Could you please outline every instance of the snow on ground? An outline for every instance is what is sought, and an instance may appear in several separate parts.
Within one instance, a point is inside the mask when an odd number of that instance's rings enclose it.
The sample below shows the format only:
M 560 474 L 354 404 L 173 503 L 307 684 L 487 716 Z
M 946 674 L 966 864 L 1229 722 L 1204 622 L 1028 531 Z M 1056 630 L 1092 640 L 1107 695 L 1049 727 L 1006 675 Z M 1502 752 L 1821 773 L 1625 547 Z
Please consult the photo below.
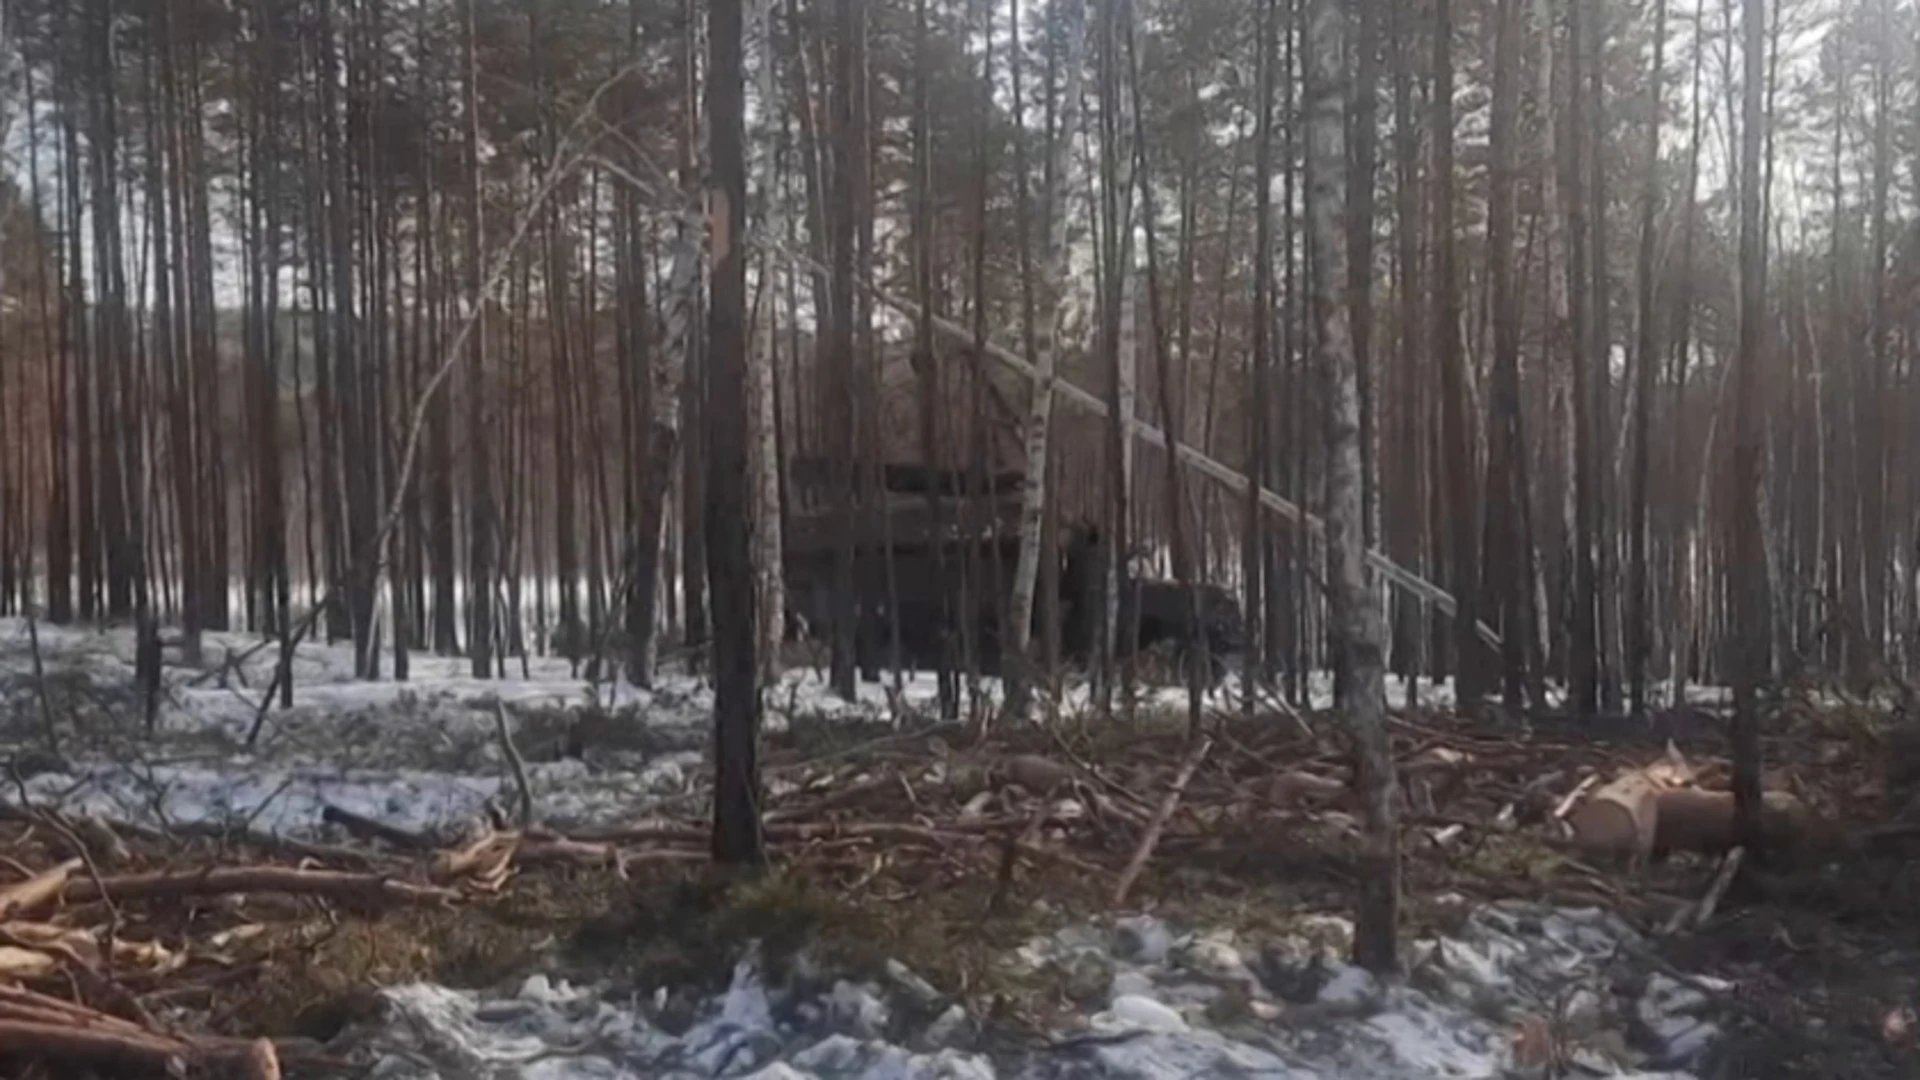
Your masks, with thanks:
M 1007 964 L 1058 970 L 1083 989 L 1081 1018 L 1048 1050 L 988 1056 L 971 1039 L 976 1024 L 959 1006 L 876 986 L 772 987 L 744 962 L 731 988 L 692 1029 L 674 1036 L 649 1020 L 645 987 L 571 986 L 537 973 L 511 993 L 480 993 L 419 984 L 388 990 L 389 1019 L 363 1036 L 374 1077 L 427 1080 L 480 1075 L 546 1080 L 628 1077 L 862 1078 L 866 1080 L 1131 1080 L 1223 1076 L 1310 1080 L 1501 1076 L 1543 1017 L 1580 1064 L 1601 1074 L 1654 1077 L 1635 1068 L 1681 1067 L 1716 1035 L 1703 985 L 1620 966 L 1646 949 L 1623 923 L 1601 914 L 1502 904 L 1472 910 L 1452 937 L 1418 942 L 1409 979 L 1386 988 L 1338 962 L 1347 928 L 1334 918 L 1292 941 L 1249 943 L 1218 934 L 1179 933 L 1149 917 L 1064 930 L 1008 956 Z M 156 738 L 144 733 L 134 690 L 132 633 L 39 626 L 39 678 L 25 621 L 0 618 L 0 748 L 34 801 L 145 823 L 222 822 L 289 836 L 322 832 L 321 809 L 330 804 L 407 829 L 442 829 L 466 824 L 506 790 L 508 770 L 495 733 L 496 702 L 524 745 L 597 700 L 629 737 L 615 749 L 578 759 L 528 753 L 537 816 L 554 825 L 612 824 L 643 816 L 652 802 L 685 791 L 701 769 L 712 693 L 697 677 L 669 674 L 653 692 L 580 680 L 563 659 L 533 659 L 501 680 L 473 680 L 461 660 L 415 655 L 407 683 L 354 681 L 349 646 L 305 643 L 296 654 L 294 708 L 270 711 L 258 745 L 242 746 L 278 657 L 245 635 L 206 635 L 200 667 L 170 666 Z M 804 716 L 883 722 L 903 708 L 930 714 L 936 690 L 930 677 L 910 680 L 896 698 L 882 685 L 862 686 L 858 703 L 837 702 L 814 671 L 799 671 L 768 693 L 770 727 Z M 43 691 L 64 733 L 60 755 L 45 752 L 41 720 Z M 1184 707 L 1182 692 L 1160 689 L 1145 699 L 1151 709 Z M 1448 702 L 1450 686 L 1422 686 L 1423 702 Z M 1314 678 L 1316 705 L 1330 700 L 1330 681 Z M 1238 704 L 1231 681 L 1208 704 Z M 1059 704 L 1064 712 L 1085 706 L 1083 690 Z
M 354 680 L 352 649 L 346 644 L 302 643 L 294 657 L 294 707 L 269 709 L 256 746 L 244 745 L 278 662 L 278 647 L 241 634 L 206 634 L 198 667 L 179 666 L 171 649 L 156 738 L 146 737 L 134 685 L 134 643 L 132 630 L 36 626 L 42 679 L 35 679 L 32 636 L 22 619 L 0 619 L 0 755 L 36 750 L 28 794 L 75 811 L 146 823 L 244 822 L 253 829 L 284 835 L 312 833 L 327 804 L 414 831 L 455 827 L 473 818 L 511 782 L 497 734 L 496 706 L 504 712 L 525 756 L 539 818 L 552 825 L 610 824 L 638 817 L 650 801 L 685 791 L 700 770 L 712 708 L 712 689 L 696 676 L 666 673 L 651 692 L 620 682 L 594 683 L 576 676 L 564 658 L 513 659 L 505 679 L 475 679 L 463 659 L 415 654 L 407 682 Z M 859 702 L 846 703 L 830 695 L 815 672 L 795 672 L 768 694 L 768 728 L 778 730 L 797 716 L 875 721 L 887 717 L 890 701 L 882 686 L 862 686 Z M 593 764 L 544 752 L 534 742 L 554 743 L 569 722 L 610 713 L 614 748 L 589 755 Z M 40 693 L 44 685 L 64 736 L 61 756 L 45 756 Z M 928 709 L 937 692 L 931 679 L 915 679 L 897 699 L 903 707 Z
M 415 653 L 406 682 L 390 679 L 391 655 L 382 657 L 383 679 L 355 680 L 351 645 L 304 641 L 295 654 L 293 708 L 268 710 L 257 744 L 244 746 L 278 663 L 278 646 L 246 634 L 205 634 L 198 664 L 189 666 L 170 648 L 157 738 L 145 737 L 135 690 L 133 630 L 36 624 L 41 680 L 35 678 L 34 649 L 26 620 L 0 617 L 0 755 L 42 745 L 42 688 L 67 736 L 61 756 L 22 769 L 32 798 L 58 801 L 69 809 L 147 823 L 243 822 L 255 830 L 290 835 L 315 832 L 326 804 L 413 830 L 458 828 L 504 792 L 510 774 L 496 732 L 495 706 L 504 711 L 528 762 L 538 818 L 561 827 L 630 821 L 654 801 L 686 791 L 701 769 L 712 705 L 711 688 L 699 677 L 667 671 L 650 692 L 620 681 L 590 682 L 559 657 L 512 658 L 503 679 L 475 679 L 464 659 Z M 767 692 L 766 728 L 779 732 L 795 718 L 898 722 L 904 714 L 933 715 L 938 691 L 931 674 L 916 674 L 894 694 L 891 680 L 860 686 L 858 702 L 844 702 L 828 692 L 822 671 L 799 668 Z M 590 756 L 591 766 L 529 745 L 590 711 L 613 714 L 617 748 Z M 1183 688 L 1143 689 L 1139 708 L 1174 713 L 1187 706 Z M 1082 683 L 1067 686 L 1052 709 L 1068 715 L 1091 708 L 1090 692 Z M 1451 681 L 1421 680 L 1417 698 L 1430 708 L 1453 702 Z M 1205 701 L 1211 710 L 1240 707 L 1239 679 L 1230 675 Z M 1307 682 L 1314 708 L 1332 706 L 1331 675 L 1316 671 Z M 1388 678 L 1389 706 L 1402 708 L 1409 698 L 1406 680 Z M 1721 690 L 1689 687 L 1689 700 L 1713 703 Z M 987 699 L 998 697 L 997 682 L 983 681 Z
M 1084 1011 L 1049 1043 L 1020 1051 L 983 1052 L 973 1017 L 901 968 L 885 986 L 822 979 L 781 988 L 768 985 L 750 956 L 736 967 L 731 987 L 687 1030 L 673 1035 L 650 1021 L 649 988 L 577 987 L 540 973 L 497 995 L 413 983 L 386 991 L 387 1015 L 354 1041 L 376 1080 L 437 1080 L 479 1075 L 530 1080 L 585 1080 L 609 1077 L 751 1077 L 760 1080 L 1185 1080 L 1198 1077 L 1258 1077 L 1276 1080 L 1427 1080 L 1540 1074 L 1550 1052 L 1583 1075 L 1679 1079 L 1719 1035 L 1711 1013 L 1724 984 L 1673 978 L 1641 964 L 1647 946 L 1631 928 L 1600 912 L 1509 902 L 1474 909 L 1451 935 L 1414 942 L 1410 976 L 1387 986 L 1338 959 L 1351 926 L 1338 918 L 1308 918 L 1294 934 L 1256 944 L 1218 933 L 1180 933 L 1149 915 L 1073 927 L 1029 943 L 1004 961 L 1018 968 L 1062 967 Z
M 245 747 L 278 662 L 278 646 L 245 634 L 205 634 L 198 664 L 187 666 L 171 647 L 155 739 L 146 737 L 133 681 L 135 644 L 132 629 L 36 625 L 41 680 L 35 678 L 33 637 L 24 618 L 0 618 L 0 754 L 44 745 L 40 696 L 43 684 L 64 737 L 61 756 L 25 769 L 28 794 L 75 811 L 150 824 L 235 823 L 282 836 L 314 833 L 326 804 L 410 830 L 458 828 L 503 794 L 511 776 L 496 734 L 495 705 L 504 711 L 524 753 L 540 820 L 561 827 L 617 823 L 641 815 L 650 803 L 685 791 L 701 769 L 712 705 L 711 687 L 689 674 L 664 672 L 651 692 L 619 681 L 589 682 L 559 657 L 511 658 L 504 679 L 475 679 L 464 659 L 414 653 L 407 681 L 354 679 L 351 645 L 308 641 L 295 650 L 293 708 L 267 710 L 258 743 Z M 859 701 L 846 703 L 828 692 L 822 672 L 799 668 L 768 690 L 766 727 L 777 732 L 797 717 L 875 722 L 934 714 L 938 687 L 930 674 L 911 675 L 896 695 L 890 680 L 860 686 Z M 617 750 L 589 755 L 592 765 L 542 752 L 530 743 L 588 712 L 611 712 L 620 728 Z M 1142 691 L 1142 710 L 1183 710 L 1185 691 L 1165 686 Z M 1054 707 L 1063 714 L 1090 707 L 1084 684 L 1067 687 Z M 1209 708 L 1238 708 L 1238 680 L 1230 678 L 1207 698 Z M 1308 684 L 1317 708 L 1331 704 L 1331 678 L 1317 672 Z M 1441 705 L 1451 699 L 1451 686 L 1423 685 L 1421 700 Z M 1393 679 L 1389 702 L 1404 703 L 1406 686 Z M 998 697 L 998 683 L 984 680 L 987 699 Z

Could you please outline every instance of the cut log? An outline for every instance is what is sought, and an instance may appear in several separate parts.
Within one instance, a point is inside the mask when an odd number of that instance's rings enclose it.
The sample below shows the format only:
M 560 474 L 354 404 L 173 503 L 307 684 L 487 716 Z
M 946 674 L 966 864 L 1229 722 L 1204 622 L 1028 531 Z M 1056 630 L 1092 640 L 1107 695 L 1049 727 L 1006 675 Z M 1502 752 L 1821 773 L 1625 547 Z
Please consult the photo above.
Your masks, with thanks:
M 1659 792 L 1653 853 L 1659 856 L 1675 852 L 1722 854 L 1737 846 L 1733 793 L 1681 787 Z M 1773 845 L 1794 845 L 1807 832 L 1810 816 L 1804 802 L 1784 790 L 1763 792 L 1762 832 Z
M 1267 798 L 1276 807 L 1287 810 L 1302 809 L 1313 809 L 1343 804 L 1348 798 L 1350 786 L 1342 780 L 1296 769 L 1284 772 L 1274 777 L 1268 785 Z
M 1574 809 L 1567 818 L 1576 845 L 1587 852 L 1643 860 L 1654 850 L 1660 789 L 1656 781 L 1643 770 L 1634 770 L 1623 774 L 1597 790 Z

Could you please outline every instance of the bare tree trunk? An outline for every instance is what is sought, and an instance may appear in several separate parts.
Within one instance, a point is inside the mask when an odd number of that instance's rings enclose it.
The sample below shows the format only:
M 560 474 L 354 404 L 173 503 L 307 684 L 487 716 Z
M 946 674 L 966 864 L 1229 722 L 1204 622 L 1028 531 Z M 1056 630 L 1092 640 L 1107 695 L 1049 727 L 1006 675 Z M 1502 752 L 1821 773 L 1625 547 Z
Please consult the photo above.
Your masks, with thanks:
M 1389 35 L 1393 58 L 1394 138 L 1396 202 L 1395 212 L 1397 328 L 1398 487 L 1395 496 L 1400 527 L 1389 540 L 1393 555 L 1418 572 L 1424 571 L 1427 546 L 1424 506 L 1424 395 L 1421 391 L 1420 343 L 1424 338 L 1420 282 L 1424 277 L 1421 265 L 1420 137 L 1415 113 L 1412 30 L 1404 5 L 1390 4 L 1388 8 Z M 1427 605 L 1401 594 L 1397 601 L 1393 646 L 1394 667 L 1407 681 L 1410 707 L 1418 707 L 1419 679 L 1427 670 Z
M 1358 383 L 1344 295 L 1345 253 L 1340 229 L 1345 199 L 1340 176 L 1345 163 L 1341 92 L 1341 5 L 1335 0 L 1310 0 L 1308 12 L 1305 117 L 1308 139 L 1307 223 L 1315 255 L 1310 264 L 1310 291 L 1323 398 L 1325 442 L 1329 475 L 1326 533 L 1336 577 L 1329 582 L 1333 604 L 1333 637 L 1343 657 L 1348 681 L 1344 712 L 1356 749 L 1355 790 L 1363 814 L 1362 865 L 1354 944 L 1356 961 L 1377 972 L 1397 970 L 1397 931 L 1400 885 L 1394 767 L 1385 726 L 1384 669 L 1384 622 L 1367 582 L 1364 545 Z
M 1586 24 L 1586 93 L 1577 95 L 1589 112 L 1584 132 L 1588 147 L 1586 164 L 1591 176 L 1589 195 L 1591 237 L 1589 286 L 1592 290 L 1588 374 L 1592 381 L 1588 399 L 1592 437 L 1592 539 L 1595 555 L 1595 608 L 1597 624 L 1600 704 L 1609 714 L 1621 709 L 1619 612 L 1617 580 L 1617 548 L 1612 511 L 1617 470 L 1615 455 L 1612 362 L 1610 247 L 1608 223 L 1610 203 L 1607 191 L 1606 49 L 1609 27 L 1609 10 L 1596 5 L 1588 10 L 1592 20 Z
M 1186 428 L 1182 409 L 1176 408 L 1159 287 L 1155 211 L 1144 123 L 1137 108 L 1133 114 L 1134 162 L 1141 199 L 1141 215 L 1147 267 L 1147 285 L 1162 427 L 1168 434 L 1170 444 L 1164 459 L 1166 466 L 1167 499 L 1174 577 L 1189 595 L 1189 632 L 1186 644 L 1188 703 L 1188 741 L 1197 742 L 1202 736 L 1203 710 L 1203 665 L 1211 666 L 1211 653 L 1203 619 L 1199 592 L 1194 586 L 1194 559 L 1187 538 L 1187 504 L 1182 492 L 1182 470 L 1170 443 Z M 1129 84 L 1137 101 L 1140 81 L 1132 18 L 1128 18 L 1125 41 L 1130 78 Z
M 1041 529 L 1046 498 L 1053 389 L 1057 359 L 1070 308 L 1070 295 L 1067 288 L 1069 207 L 1077 191 L 1073 149 L 1080 132 L 1081 93 L 1087 35 L 1085 0 L 1066 0 L 1061 16 L 1065 38 L 1064 85 L 1058 129 L 1050 147 L 1048 206 L 1049 230 L 1042 291 L 1054 306 L 1052 314 L 1039 338 L 1036 361 L 1040 379 L 1033 386 L 1025 440 L 1025 469 L 1020 521 L 1020 543 L 1008 616 L 1010 634 L 1005 658 L 1010 678 L 1007 705 L 1010 715 L 1023 716 L 1028 706 L 1033 663 L 1031 651 L 1032 615 L 1039 568 Z
M 1439 366 L 1447 484 L 1447 519 L 1450 525 L 1451 587 L 1459 609 L 1453 627 L 1457 700 L 1463 709 L 1476 704 L 1485 692 L 1487 667 L 1476 631 L 1481 588 L 1478 545 L 1480 504 L 1474 478 L 1475 435 L 1468 406 L 1469 378 L 1461 335 L 1462 314 L 1455 229 L 1453 21 L 1451 0 L 1436 0 L 1432 136 L 1434 140 L 1434 255 L 1437 262 L 1437 293 L 1434 316 Z
M 493 646 L 495 630 L 493 587 L 496 573 L 496 512 L 487 432 L 490 424 L 486 387 L 486 298 L 482 293 L 481 253 L 484 240 L 484 206 L 479 155 L 478 76 L 475 0 L 466 0 L 466 145 L 469 207 L 465 243 L 466 298 L 475 323 L 470 338 L 467 382 L 469 479 L 468 504 L 469 551 L 466 601 L 469 614 L 468 646 L 472 677 L 484 679 L 493 675 Z
M 1766 677 L 1766 653 L 1771 621 L 1771 584 L 1762 535 L 1764 425 L 1761 370 L 1766 293 L 1761 204 L 1762 85 L 1764 80 L 1765 0 L 1744 0 L 1742 20 L 1743 74 L 1740 173 L 1740 228 L 1739 261 L 1740 309 L 1734 395 L 1736 435 L 1732 457 L 1730 535 L 1734 649 L 1733 783 L 1738 834 L 1752 856 L 1762 854 L 1761 801 L 1760 688 Z
M 1268 403 L 1272 395 L 1272 325 L 1273 313 L 1271 188 L 1274 90 L 1277 78 L 1274 42 L 1278 19 L 1275 0 L 1262 0 L 1258 18 L 1254 187 L 1255 216 L 1253 324 L 1251 328 L 1253 396 L 1245 411 L 1248 425 L 1245 471 L 1250 479 L 1241 559 L 1249 633 L 1242 676 L 1246 712 L 1251 713 L 1256 707 L 1257 687 L 1271 681 L 1273 670 L 1266 660 L 1263 589 L 1277 588 L 1278 582 L 1265 581 L 1266 524 L 1258 496 L 1259 488 L 1270 484 L 1271 432 Z
M 1133 265 L 1134 216 L 1131 141 L 1127 119 L 1129 86 L 1120 76 L 1120 3 L 1108 3 L 1101 8 L 1096 62 L 1100 105 L 1100 221 L 1101 285 L 1099 350 L 1108 379 L 1110 417 L 1107 430 L 1107 534 L 1103 541 L 1098 623 L 1091 625 L 1095 657 L 1095 700 L 1103 715 L 1111 715 L 1114 692 L 1120 691 L 1124 708 L 1131 714 L 1136 633 L 1133 622 L 1121 620 L 1122 591 L 1127 581 L 1127 554 L 1133 543 L 1132 501 L 1135 488 L 1135 451 L 1130 426 L 1136 412 L 1137 332 L 1138 296 Z
M 1378 451 L 1376 383 L 1372 344 L 1374 325 L 1372 290 L 1374 268 L 1375 182 L 1378 137 L 1376 120 L 1380 13 L 1376 4 L 1362 1 L 1350 15 L 1358 35 L 1351 48 L 1354 54 L 1354 84 L 1348 100 L 1348 168 L 1347 185 L 1348 287 L 1350 292 L 1351 326 L 1359 381 L 1363 498 L 1363 522 L 1367 548 L 1372 549 L 1379 544 Z
M 755 313 L 756 330 L 747 375 L 749 484 L 751 492 L 751 543 L 758 631 L 756 667 L 763 682 L 771 683 L 780 677 L 785 594 L 782 524 L 780 501 L 782 461 L 775 408 L 777 311 L 772 260 L 764 263 Z M 755 19 L 761 44 L 757 83 L 764 129 L 756 143 L 761 147 L 755 169 L 765 235 L 776 240 L 785 237 L 784 217 L 776 183 L 775 128 L 771 118 L 785 113 L 776 72 L 775 13 L 780 0 L 759 0 Z
M 742 63 L 743 35 L 741 0 L 714 0 L 709 7 L 709 69 L 706 88 L 711 170 L 708 197 L 712 273 L 709 341 L 711 378 L 706 534 L 714 618 L 715 746 L 716 777 L 712 855 L 722 865 L 756 867 L 763 862 L 759 815 L 759 782 L 756 748 L 760 695 L 755 662 L 754 595 L 748 532 L 748 427 L 745 270 L 746 184 Z
M 1518 711 L 1525 697 L 1526 643 L 1531 640 L 1532 536 L 1519 370 L 1521 313 L 1513 266 L 1514 255 L 1517 116 L 1521 37 L 1519 0 L 1499 0 L 1496 10 L 1494 77 L 1491 123 L 1491 163 L 1488 234 L 1494 358 L 1493 385 L 1489 400 L 1490 449 L 1486 468 L 1490 546 L 1487 565 L 1505 569 L 1493 575 L 1502 619 L 1502 690 L 1507 708 Z
M 1648 663 L 1652 649 L 1652 599 L 1648 546 L 1648 516 L 1652 401 L 1655 391 L 1655 367 L 1659 351 L 1656 333 L 1655 284 L 1655 223 L 1659 189 L 1658 175 L 1661 93 L 1664 71 L 1667 0 L 1656 0 L 1653 61 L 1647 86 L 1646 151 L 1645 174 L 1641 193 L 1639 246 L 1636 265 L 1638 337 L 1635 359 L 1636 369 L 1632 502 L 1629 540 L 1631 565 L 1628 661 L 1631 708 L 1635 716 L 1644 716 L 1647 708 Z

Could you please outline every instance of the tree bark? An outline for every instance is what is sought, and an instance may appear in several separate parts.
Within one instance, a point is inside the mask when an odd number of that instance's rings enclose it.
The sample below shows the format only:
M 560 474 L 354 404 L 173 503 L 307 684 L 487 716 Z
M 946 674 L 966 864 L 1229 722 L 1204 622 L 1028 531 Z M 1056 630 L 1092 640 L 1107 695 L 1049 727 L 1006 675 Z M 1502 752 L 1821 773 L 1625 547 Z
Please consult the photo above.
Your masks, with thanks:
M 1526 643 L 1531 640 L 1532 537 L 1519 366 L 1521 311 L 1514 275 L 1516 149 L 1520 53 L 1519 0 L 1498 0 L 1496 11 L 1488 244 L 1493 330 L 1493 385 L 1489 400 L 1490 449 L 1486 468 L 1490 547 L 1486 565 L 1503 568 L 1494 586 L 1502 619 L 1502 691 L 1508 709 L 1519 710 L 1525 697 Z
M 1660 122 L 1668 0 L 1656 0 L 1653 61 L 1648 83 L 1644 178 L 1641 192 L 1639 245 L 1636 258 L 1638 337 L 1635 358 L 1636 374 L 1631 521 L 1629 525 L 1630 570 L 1627 660 L 1631 709 L 1635 716 L 1645 716 L 1647 704 L 1648 663 L 1652 649 L 1652 623 L 1648 523 L 1652 406 L 1658 350 L 1655 301 L 1655 229 L 1659 187 L 1658 174 Z
M 1763 856 L 1759 691 L 1767 673 L 1767 648 L 1771 622 L 1771 584 L 1763 537 L 1762 498 L 1765 421 L 1761 369 L 1766 293 L 1761 204 L 1762 87 L 1764 80 L 1765 0 L 1743 0 L 1742 31 L 1743 59 L 1742 119 L 1740 141 L 1739 321 L 1734 393 L 1736 432 L 1732 457 L 1730 535 L 1734 654 L 1733 780 L 1737 834 L 1753 860 Z
M 1400 878 L 1394 767 L 1386 732 L 1383 676 L 1384 623 L 1368 585 L 1365 563 L 1357 369 L 1348 327 L 1348 306 L 1343 292 L 1346 253 L 1340 227 L 1345 208 L 1341 175 L 1344 165 L 1341 64 L 1342 15 L 1339 0 L 1309 0 L 1305 111 L 1308 145 L 1307 225 L 1314 251 L 1309 286 L 1321 388 L 1328 473 L 1327 540 L 1335 575 L 1331 582 L 1333 643 L 1343 656 L 1348 682 L 1344 713 L 1356 750 L 1355 789 L 1363 815 L 1362 864 L 1354 946 L 1356 961 L 1379 973 L 1396 970 Z
M 755 663 L 754 599 L 748 533 L 747 434 L 750 420 L 747 386 L 745 267 L 746 171 L 744 156 L 742 0 L 714 0 L 709 7 L 709 67 L 706 91 L 711 171 L 707 195 L 712 273 L 709 324 L 710 365 L 708 505 L 706 539 L 714 620 L 715 746 L 716 777 L 712 855 L 722 865 L 756 867 L 763 862 L 756 746 L 760 696 Z
M 1070 253 L 1068 245 L 1069 207 L 1076 191 L 1073 150 L 1080 133 L 1081 95 L 1087 33 L 1085 0 L 1066 0 L 1062 14 L 1064 40 L 1063 72 L 1064 82 L 1057 129 L 1050 147 L 1047 201 L 1049 226 L 1042 291 L 1054 308 L 1039 337 L 1036 361 L 1040 379 L 1033 385 L 1025 438 L 1025 467 L 1020 519 L 1020 542 L 1008 615 L 1009 641 L 1005 659 L 1013 682 L 1008 688 L 1008 710 L 1011 715 L 1023 716 L 1027 707 L 1034 659 L 1031 653 L 1032 615 L 1041 556 L 1040 543 L 1047 490 L 1047 471 L 1055 370 L 1071 302 L 1067 286 Z

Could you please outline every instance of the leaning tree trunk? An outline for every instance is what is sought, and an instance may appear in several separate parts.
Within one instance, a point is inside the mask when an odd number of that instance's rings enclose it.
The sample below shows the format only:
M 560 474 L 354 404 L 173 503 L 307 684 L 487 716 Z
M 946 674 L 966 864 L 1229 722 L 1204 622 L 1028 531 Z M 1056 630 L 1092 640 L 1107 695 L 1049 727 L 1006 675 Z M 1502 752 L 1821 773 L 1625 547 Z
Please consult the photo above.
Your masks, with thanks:
M 1067 282 L 1069 259 L 1067 206 L 1075 191 L 1073 150 L 1080 131 L 1080 102 L 1086 43 L 1086 0 L 1067 0 L 1061 13 L 1065 40 L 1063 93 L 1058 124 L 1050 150 L 1047 199 L 1049 230 L 1043 289 L 1055 307 L 1039 337 L 1035 361 L 1039 376 L 1033 387 L 1025 441 L 1025 470 L 1020 522 L 1020 543 L 1008 616 L 1010 642 L 1004 659 L 1014 680 L 1009 687 L 1008 708 L 1012 715 L 1024 713 L 1030 692 L 1032 615 L 1041 554 L 1040 543 L 1044 514 L 1054 378 L 1061 338 L 1071 306 Z
M 1363 524 L 1363 486 L 1357 365 L 1348 326 L 1344 245 L 1340 225 L 1344 215 L 1343 171 L 1345 162 L 1341 96 L 1342 16 L 1340 0 L 1311 0 L 1308 11 L 1305 115 L 1308 135 L 1306 217 L 1315 257 L 1309 261 L 1309 290 L 1323 400 L 1323 423 L 1328 467 L 1326 537 L 1331 554 L 1332 636 L 1347 675 L 1347 694 L 1342 704 L 1357 750 L 1355 785 L 1364 820 L 1361 848 L 1362 868 L 1354 945 L 1356 961 L 1382 973 L 1397 968 L 1397 925 L 1400 887 L 1394 768 L 1385 726 L 1383 617 L 1367 585 Z

